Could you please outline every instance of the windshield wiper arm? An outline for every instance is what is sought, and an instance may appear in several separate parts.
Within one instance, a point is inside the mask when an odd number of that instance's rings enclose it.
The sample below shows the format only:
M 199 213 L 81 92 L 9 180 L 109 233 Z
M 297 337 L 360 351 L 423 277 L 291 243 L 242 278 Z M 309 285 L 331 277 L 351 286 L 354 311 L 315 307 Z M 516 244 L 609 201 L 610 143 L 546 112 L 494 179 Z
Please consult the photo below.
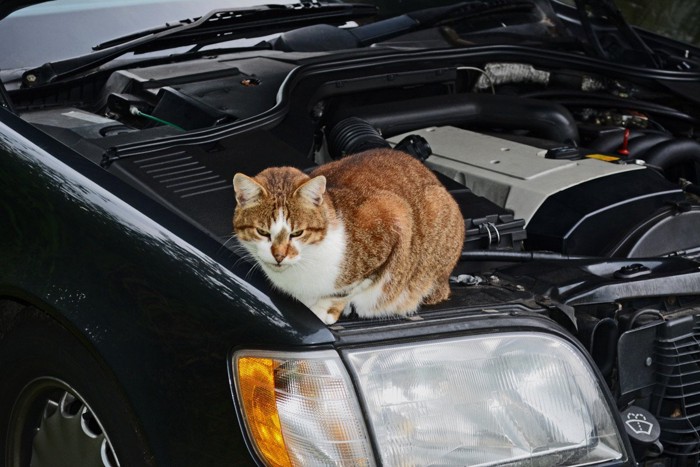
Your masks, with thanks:
M 251 8 L 240 8 L 213 11 L 197 19 L 186 19 L 178 22 L 132 34 L 106 42 L 95 47 L 95 52 L 89 54 L 58 61 L 45 63 L 39 67 L 28 70 L 22 76 L 23 85 L 29 87 L 47 84 L 93 69 L 129 52 L 141 53 L 156 50 L 171 48 L 195 43 L 199 45 L 220 42 L 240 38 L 251 32 L 258 34 L 270 34 L 317 23 L 321 21 L 331 24 L 343 24 L 349 21 L 376 15 L 377 7 L 365 4 L 329 4 L 313 2 L 305 2 L 289 5 L 263 5 Z
M 106 49 L 128 43 L 149 36 L 155 36 L 155 35 L 168 30 L 172 30 L 186 25 L 191 24 L 200 19 L 201 17 L 190 19 L 183 19 L 176 23 L 167 23 L 161 26 L 147 29 L 112 39 L 96 45 L 92 47 L 93 51 L 105 50 Z

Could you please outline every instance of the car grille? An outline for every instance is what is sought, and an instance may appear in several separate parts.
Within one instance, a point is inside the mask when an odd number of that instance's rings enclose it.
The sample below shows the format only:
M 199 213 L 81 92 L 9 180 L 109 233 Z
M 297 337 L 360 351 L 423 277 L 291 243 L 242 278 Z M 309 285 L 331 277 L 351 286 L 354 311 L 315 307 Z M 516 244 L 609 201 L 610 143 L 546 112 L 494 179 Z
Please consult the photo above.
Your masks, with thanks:
M 657 338 L 655 343 L 656 381 L 652 398 L 652 407 L 661 426 L 661 436 L 660 440 L 664 447 L 664 455 L 675 458 L 677 466 L 698 465 L 700 457 L 700 320 L 692 316 L 686 316 L 666 323 L 664 330 Z

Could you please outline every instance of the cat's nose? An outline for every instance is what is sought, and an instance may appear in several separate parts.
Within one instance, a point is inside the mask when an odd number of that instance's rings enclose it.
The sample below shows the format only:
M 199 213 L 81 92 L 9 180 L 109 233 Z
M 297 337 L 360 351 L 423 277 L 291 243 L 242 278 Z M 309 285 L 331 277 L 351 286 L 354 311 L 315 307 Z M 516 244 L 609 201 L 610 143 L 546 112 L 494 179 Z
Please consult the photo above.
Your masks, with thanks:
M 280 252 L 276 253 L 272 253 L 274 258 L 277 262 L 279 264 L 283 261 L 286 256 L 286 255 Z
M 278 264 L 281 264 L 283 260 L 287 257 L 289 244 L 287 242 L 279 241 L 279 238 L 276 238 L 271 247 L 271 252 L 274 259 L 276 260 Z

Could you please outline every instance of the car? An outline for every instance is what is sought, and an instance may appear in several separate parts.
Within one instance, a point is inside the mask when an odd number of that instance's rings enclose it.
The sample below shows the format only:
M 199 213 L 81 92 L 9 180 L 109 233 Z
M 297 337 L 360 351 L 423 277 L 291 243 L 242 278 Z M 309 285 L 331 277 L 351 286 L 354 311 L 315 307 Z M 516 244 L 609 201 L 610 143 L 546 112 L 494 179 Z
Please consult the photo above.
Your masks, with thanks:
M 689 466 L 700 460 L 700 140 L 700 48 L 629 24 L 611 0 L 519 0 L 351 3 L 311 1 L 258 5 L 254 1 L 132 0 L 119 2 L 59 1 L 0 1 L 0 466 L 435 465 L 622 465 Z M 303 304 L 275 288 L 241 250 L 233 231 L 234 173 L 253 175 L 268 167 L 291 166 L 303 171 L 377 147 L 408 152 L 432 171 L 460 206 L 466 234 L 460 260 L 451 276 L 451 298 L 405 317 L 359 318 L 352 310 L 328 326 Z

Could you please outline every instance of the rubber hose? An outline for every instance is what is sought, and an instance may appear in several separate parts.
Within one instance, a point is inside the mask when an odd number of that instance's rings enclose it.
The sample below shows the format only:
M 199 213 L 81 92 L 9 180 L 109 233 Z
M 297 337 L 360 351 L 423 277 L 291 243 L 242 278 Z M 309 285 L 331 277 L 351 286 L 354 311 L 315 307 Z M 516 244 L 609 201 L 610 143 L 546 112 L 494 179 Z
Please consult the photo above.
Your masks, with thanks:
M 664 133 L 650 133 L 636 129 L 631 129 L 628 141 L 628 147 L 630 155 L 634 157 L 645 152 L 651 147 L 661 142 L 672 139 L 672 136 Z M 622 145 L 624 136 L 624 130 L 604 134 L 586 146 L 593 150 L 608 154 L 615 154 Z
M 485 94 L 450 94 L 446 95 L 417 98 L 388 103 L 374 104 L 351 108 L 345 108 L 329 118 L 329 127 L 349 117 L 358 117 L 365 120 L 372 126 L 378 129 L 384 137 L 388 137 L 432 126 L 471 124 L 481 128 L 495 128 L 513 130 L 529 130 L 536 136 L 561 143 L 577 146 L 579 139 L 578 129 L 572 115 L 566 108 L 556 103 L 512 96 Z
M 349 117 L 339 122 L 333 126 L 328 136 L 328 149 L 330 154 L 333 159 L 338 159 L 348 154 L 354 154 L 365 150 L 379 148 L 388 148 L 392 146 L 383 138 L 376 128 L 366 121 L 356 117 Z
M 691 139 L 674 139 L 669 141 L 665 141 L 658 144 L 649 149 L 646 153 L 638 157 L 642 159 L 650 165 L 660 167 L 665 170 L 675 166 L 691 162 L 700 163 L 700 143 Z

